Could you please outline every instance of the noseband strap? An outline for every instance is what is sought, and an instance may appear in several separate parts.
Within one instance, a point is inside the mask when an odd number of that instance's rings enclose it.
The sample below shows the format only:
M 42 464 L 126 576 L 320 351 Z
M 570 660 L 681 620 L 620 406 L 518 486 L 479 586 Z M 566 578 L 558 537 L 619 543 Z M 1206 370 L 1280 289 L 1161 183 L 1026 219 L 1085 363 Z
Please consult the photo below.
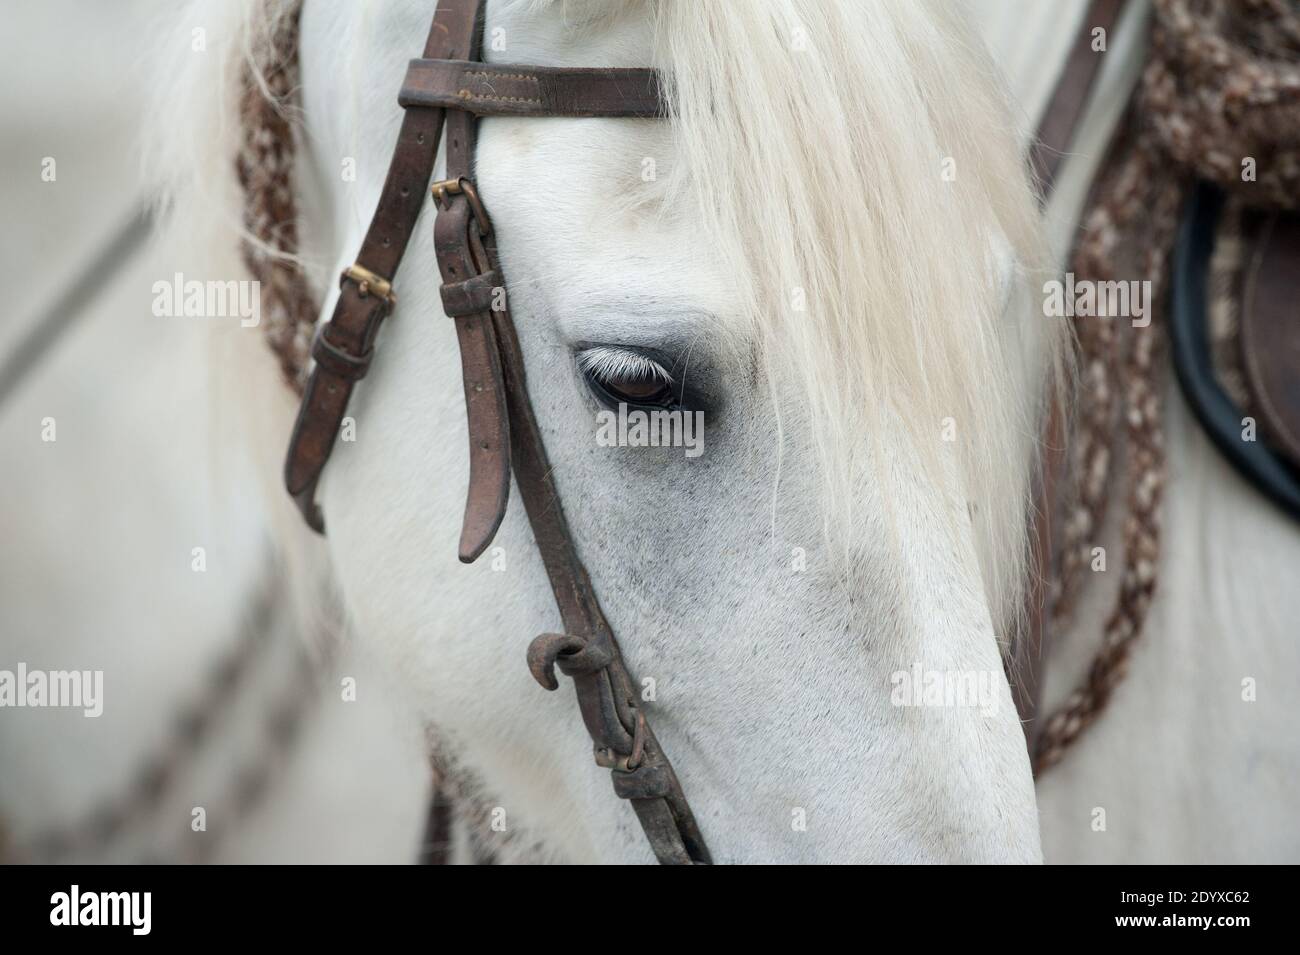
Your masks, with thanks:
M 658 861 L 671 864 L 710 863 L 709 853 L 670 762 L 657 741 L 568 528 L 526 386 L 523 360 L 508 305 L 492 222 L 474 184 L 474 158 L 478 117 L 487 115 L 652 118 L 665 115 L 658 74 L 649 69 L 577 69 L 487 64 L 480 62 L 484 0 L 439 0 L 423 57 L 411 62 L 399 101 L 406 111 L 379 203 L 354 266 L 344 272 L 340 296 L 312 351 L 316 359 L 292 436 L 285 467 L 286 485 L 311 527 L 323 532 L 324 519 L 315 501 L 316 488 L 344 418 L 353 387 L 369 367 L 379 327 L 396 302 L 390 286 L 419 215 L 446 123 L 446 178 L 431 187 L 437 211 L 433 232 L 445 311 L 456 326 L 469 428 L 470 480 L 459 550 L 460 560 L 471 563 L 487 549 L 505 513 L 513 471 L 566 633 L 542 635 L 528 649 L 529 668 L 544 687 L 555 689 L 554 667 L 573 679 L 583 720 L 593 741 L 596 763 L 611 770 L 616 795 L 630 801 Z

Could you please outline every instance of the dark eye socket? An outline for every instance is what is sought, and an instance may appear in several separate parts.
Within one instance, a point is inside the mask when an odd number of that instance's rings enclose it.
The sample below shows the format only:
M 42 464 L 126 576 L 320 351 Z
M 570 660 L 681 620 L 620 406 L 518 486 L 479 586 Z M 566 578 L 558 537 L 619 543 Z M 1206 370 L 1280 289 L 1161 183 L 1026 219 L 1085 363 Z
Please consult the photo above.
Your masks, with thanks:
M 578 360 L 579 368 L 589 388 L 601 403 L 615 409 L 620 403 L 635 407 L 672 409 L 680 404 L 680 396 L 676 385 L 660 363 L 642 353 L 598 346 L 579 353 Z

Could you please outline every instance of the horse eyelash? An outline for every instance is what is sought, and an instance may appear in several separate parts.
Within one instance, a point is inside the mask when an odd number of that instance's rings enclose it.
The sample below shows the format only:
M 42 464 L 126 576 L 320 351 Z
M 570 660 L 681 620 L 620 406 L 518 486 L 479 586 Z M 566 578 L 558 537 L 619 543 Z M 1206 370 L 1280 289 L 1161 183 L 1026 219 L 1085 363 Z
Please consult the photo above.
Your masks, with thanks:
M 639 353 L 608 346 L 595 346 L 584 350 L 577 355 L 579 370 L 603 382 L 625 379 L 657 381 L 667 385 L 673 384 L 673 378 L 659 363 Z

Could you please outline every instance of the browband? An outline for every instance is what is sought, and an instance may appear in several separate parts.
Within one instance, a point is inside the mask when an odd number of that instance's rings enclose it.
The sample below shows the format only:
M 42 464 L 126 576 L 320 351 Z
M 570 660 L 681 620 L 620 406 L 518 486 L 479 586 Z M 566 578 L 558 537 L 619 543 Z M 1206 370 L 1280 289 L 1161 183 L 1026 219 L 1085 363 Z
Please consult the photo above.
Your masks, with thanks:
M 478 61 L 458 60 L 412 59 L 398 99 L 403 108 L 418 106 L 465 110 L 479 116 L 493 115 L 590 118 L 602 117 L 658 118 L 664 116 L 658 73 L 651 69 L 597 68 L 565 68 L 488 64 Z

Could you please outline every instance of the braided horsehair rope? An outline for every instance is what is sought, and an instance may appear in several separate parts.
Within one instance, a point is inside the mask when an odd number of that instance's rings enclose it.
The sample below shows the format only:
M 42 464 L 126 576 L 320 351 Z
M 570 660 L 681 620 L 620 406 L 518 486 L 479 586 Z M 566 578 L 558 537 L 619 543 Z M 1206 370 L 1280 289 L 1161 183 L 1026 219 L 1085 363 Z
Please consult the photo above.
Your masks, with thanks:
M 1033 750 L 1036 773 L 1051 767 L 1099 715 L 1126 671 L 1132 643 L 1142 633 L 1155 589 L 1161 544 L 1160 509 L 1166 476 L 1163 437 L 1164 336 L 1157 322 L 1166 301 L 1170 257 L 1184 200 L 1198 177 L 1224 188 L 1233 206 L 1296 209 L 1300 189 L 1300 10 L 1285 0 L 1154 0 L 1155 16 L 1148 63 L 1084 217 L 1072 268 L 1079 277 L 1099 281 L 1144 277 L 1152 283 L 1151 324 L 1133 332 L 1125 349 L 1114 321 L 1078 321 L 1081 375 L 1070 461 L 1079 484 L 1065 520 L 1052 605 L 1053 621 L 1059 627 L 1069 620 L 1081 587 L 1082 571 L 1103 528 L 1115 462 L 1125 456 L 1124 570 L 1115 606 L 1104 623 L 1102 643 L 1084 679 L 1061 709 L 1049 716 Z M 1245 156 L 1256 160 L 1254 179 L 1241 175 Z
M 243 220 L 247 234 L 241 246 L 244 262 L 261 287 L 262 307 L 267 343 L 279 363 L 283 379 L 296 396 L 301 396 L 306 382 L 312 336 L 320 309 L 298 257 L 298 212 L 293 173 L 296 154 L 294 117 L 299 109 L 298 35 L 301 10 L 300 1 L 270 24 L 242 78 L 240 110 L 242 136 L 235 166 L 243 196 Z
M 258 53 L 259 68 L 245 72 L 241 94 L 242 138 L 236 166 L 244 197 L 245 225 L 253 240 L 243 243 L 245 262 L 260 283 L 268 342 L 279 360 L 286 384 L 301 394 L 316 309 L 302 270 L 292 257 L 297 251 L 297 215 L 291 177 L 294 155 L 289 107 L 296 91 L 297 4 L 291 15 L 283 18 L 272 33 L 272 46 Z M 267 574 L 232 647 L 212 663 L 197 697 L 181 710 L 160 744 L 117 791 L 82 811 L 73 820 L 42 828 L 18 843 L 0 822 L 0 861 L 47 864 L 97 857 L 113 848 L 175 795 L 177 785 L 222 724 L 236 711 L 237 696 L 257 669 L 265 666 L 283 582 L 273 567 Z M 304 645 L 295 647 L 289 683 L 259 718 L 265 744 L 258 757 L 242 761 L 210 806 L 213 811 L 201 840 L 178 843 L 174 851 L 183 861 L 207 862 L 235 821 L 257 808 L 306 719 L 323 671 L 335 649 L 327 642 L 318 656 Z

